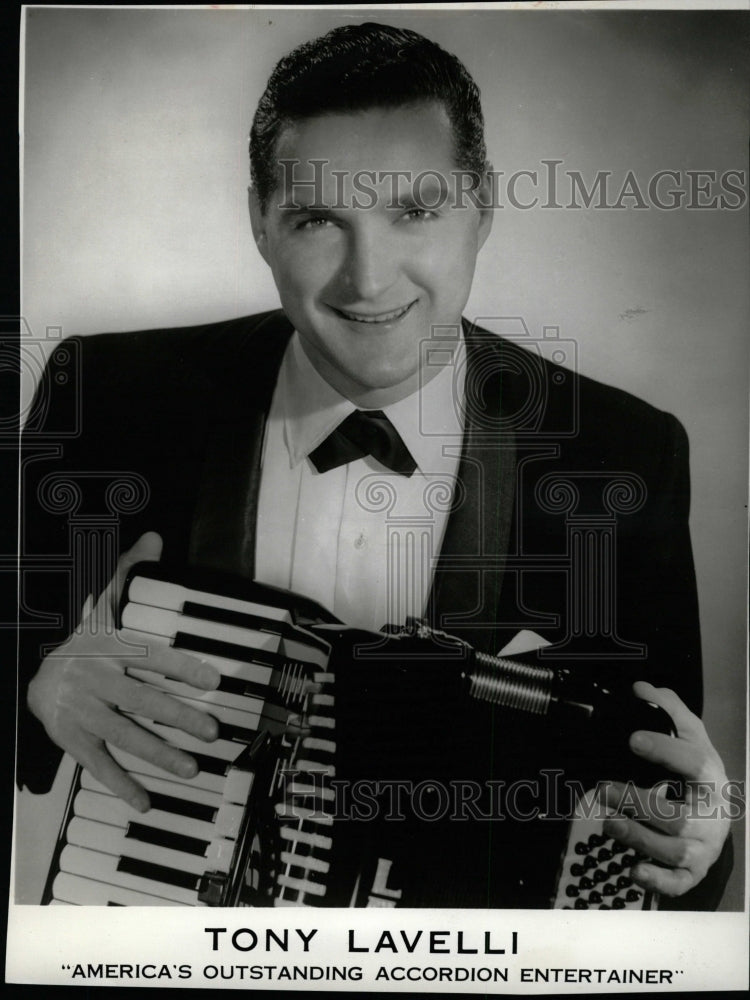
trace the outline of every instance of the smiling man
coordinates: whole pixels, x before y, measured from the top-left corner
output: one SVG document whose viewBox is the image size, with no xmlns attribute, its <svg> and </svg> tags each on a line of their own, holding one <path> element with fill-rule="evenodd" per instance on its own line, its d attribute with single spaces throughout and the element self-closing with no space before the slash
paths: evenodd
<svg viewBox="0 0 750 1000">
<path fill-rule="evenodd" d="M 105 627 L 127 567 L 140 559 L 228 571 L 312 596 L 346 623 L 372 628 L 421 616 L 493 654 L 522 630 L 539 632 L 551 651 L 567 651 L 564 667 L 600 659 L 598 679 L 623 687 L 640 680 L 639 695 L 663 706 L 672 717 L 678 738 L 642 734 L 631 743 L 636 754 L 684 778 L 713 783 L 715 806 L 721 805 L 722 765 L 698 719 L 701 706 L 700 640 L 688 528 L 687 442 L 679 422 L 643 402 L 558 368 L 463 320 L 477 257 L 491 228 L 491 191 L 478 90 L 460 61 L 414 32 L 367 23 L 338 29 L 295 50 L 276 67 L 257 109 L 251 136 L 251 220 L 256 244 L 276 280 L 282 311 L 198 328 L 88 338 L 79 344 L 83 354 L 82 436 L 66 444 L 60 470 L 80 479 L 92 504 L 95 478 L 122 468 L 145 485 L 143 498 L 120 512 L 120 563 L 107 589 L 106 550 L 94 568 L 81 562 L 74 592 L 102 594 L 74 633 L 82 609 L 51 575 L 31 582 L 33 606 L 59 616 L 61 627 L 26 633 L 23 669 L 31 681 L 21 749 L 21 777 L 34 791 L 44 787 L 63 747 L 134 809 L 146 810 L 149 798 L 136 779 L 115 763 L 103 741 L 181 776 L 197 772 L 192 754 L 125 716 L 127 710 L 209 742 L 218 734 L 213 718 L 123 674 L 134 664 L 210 690 L 219 680 L 213 666 L 169 648 L 149 661 L 132 660 Z M 547 828 L 511 815 L 487 836 L 481 824 L 451 823 L 406 862 L 412 905 L 536 906 L 534 871 L 557 863 L 543 855 Z M 686 809 L 668 821 L 655 814 L 614 819 L 609 833 L 652 860 L 633 870 L 634 882 L 694 908 L 716 906 L 728 871 L 727 818 L 697 819 Z M 477 732 L 474 717 L 459 704 L 435 745 L 438 779 L 461 758 L 459 778 L 526 782 L 559 760 L 555 733 L 530 735 L 524 715 L 487 716 Z M 568 563 L 573 499 L 575 516 L 607 521 L 618 560 L 604 558 L 584 581 L 587 563 Z M 38 552 L 56 552 L 68 537 L 59 506 L 28 504 L 25 533 Z M 50 467 L 41 460 L 29 465 L 25 496 L 37 500 Z M 69 390 L 55 388 L 46 424 L 53 431 Z M 56 648 L 39 663 L 41 646 Z"/>
</svg>

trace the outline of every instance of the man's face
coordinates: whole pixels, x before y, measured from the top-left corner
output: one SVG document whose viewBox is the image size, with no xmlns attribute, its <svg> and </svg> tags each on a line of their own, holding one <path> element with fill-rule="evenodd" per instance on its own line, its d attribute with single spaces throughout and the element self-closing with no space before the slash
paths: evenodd
<svg viewBox="0 0 750 1000">
<path fill-rule="evenodd" d="M 295 162 L 279 169 L 279 182 L 263 214 L 251 198 L 254 233 L 261 253 L 271 268 L 284 309 L 300 335 L 305 352 L 321 375 L 338 391 L 362 406 L 384 406 L 419 388 L 420 346 L 435 326 L 458 325 L 470 291 L 477 254 L 489 232 L 492 217 L 460 190 L 469 184 L 457 176 L 451 128 L 442 104 L 431 103 L 315 117 L 287 127 L 278 140 L 277 159 Z"/>
</svg>

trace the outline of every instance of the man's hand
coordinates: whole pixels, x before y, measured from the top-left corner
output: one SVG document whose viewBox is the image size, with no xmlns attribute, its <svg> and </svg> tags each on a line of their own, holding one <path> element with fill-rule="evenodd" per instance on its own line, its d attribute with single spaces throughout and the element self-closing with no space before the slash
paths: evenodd
<svg viewBox="0 0 750 1000">
<path fill-rule="evenodd" d="M 668 800 L 664 785 L 648 791 L 630 788 L 618 783 L 604 783 L 602 799 L 619 814 L 604 821 L 604 832 L 651 860 L 635 864 L 630 874 L 634 882 L 647 890 L 670 896 L 681 896 L 701 881 L 720 854 L 729 829 L 730 806 L 726 797 L 727 779 L 721 758 L 711 743 L 701 720 L 690 711 L 671 689 L 657 688 L 646 682 L 637 682 L 633 689 L 636 696 L 657 704 L 670 715 L 677 733 L 676 738 L 662 734 L 639 731 L 632 734 L 629 747 L 639 756 L 664 768 L 665 772 L 672 772 L 684 784 L 684 800 Z M 630 811 L 632 806 L 638 818 L 623 816 L 622 811 Z"/>
<path fill-rule="evenodd" d="M 129 666 L 153 671 L 202 689 L 214 690 L 220 681 L 218 670 L 196 657 L 167 646 L 155 646 L 143 656 L 144 638 L 127 630 L 115 632 L 115 611 L 127 572 L 136 561 L 160 559 L 162 542 L 156 533 L 146 533 L 119 559 L 117 571 L 93 610 L 64 644 L 46 658 L 29 686 L 28 703 L 32 712 L 40 719 L 51 739 L 75 758 L 100 782 L 141 812 L 150 808 L 147 792 L 119 766 L 107 750 L 104 741 L 186 779 L 197 773 L 197 764 L 189 754 L 167 745 L 164 741 L 117 710 L 131 712 L 151 720 L 173 726 L 207 742 L 216 739 L 219 727 L 213 717 L 126 675 L 125 670 Z"/>
</svg>

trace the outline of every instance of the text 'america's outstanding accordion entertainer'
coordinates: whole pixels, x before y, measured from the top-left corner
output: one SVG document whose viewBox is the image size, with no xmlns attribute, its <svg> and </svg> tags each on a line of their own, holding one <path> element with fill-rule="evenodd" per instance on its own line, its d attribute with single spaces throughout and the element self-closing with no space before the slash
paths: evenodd
<svg viewBox="0 0 750 1000">
<path fill-rule="evenodd" d="M 173 728 L 136 716 L 135 721 L 196 758 L 198 774 L 182 779 L 111 746 L 113 758 L 147 790 L 152 808 L 140 814 L 77 766 L 42 901 L 54 904 L 233 906 L 545 906 L 606 909 L 654 907 L 656 900 L 633 885 L 627 871 L 638 857 L 604 835 L 593 794 L 579 781 L 559 822 L 543 814 L 538 849 L 529 825 L 508 823 L 508 784 L 499 779 L 497 730 L 524 732 L 531 744 L 576 745 L 578 756 L 593 757 L 600 776 L 653 782 L 653 775 L 635 775 L 635 757 L 626 751 L 627 735 L 637 728 L 671 732 L 671 720 L 660 709 L 623 692 L 613 693 L 590 675 L 479 653 L 462 641 L 415 621 L 377 633 L 346 627 L 313 601 L 260 583 L 192 570 L 170 571 L 156 562 L 134 566 L 124 586 L 119 625 L 133 656 L 167 644 L 199 655 L 216 666 L 222 678 L 216 691 L 201 691 L 148 670 L 128 668 L 132 676 L 210 713 L 219 723 L 219 738 L 207 744 Z M 492 860 L 513 849 L 519 826 L 521 842 L 540 855 L 531 875 L 514 881 L 486 876 Z"/>
</svg>

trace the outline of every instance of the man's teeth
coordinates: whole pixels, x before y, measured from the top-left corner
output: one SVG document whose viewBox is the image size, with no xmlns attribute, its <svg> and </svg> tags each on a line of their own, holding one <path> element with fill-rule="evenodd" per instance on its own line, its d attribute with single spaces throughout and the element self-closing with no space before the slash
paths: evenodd
<svg viewBox="0 0 750 1000">
<path fill-rule="evenodd" d="M 355 313 L 339 308 L 338 311 L 344 317 L 351 320 L 364 323 L 383 323 L 392 321 L 401 318 L 411 307 L 412 303 L 411 303 L 392 312 L 378 314 L 371 316 Z"/>
</svg>

